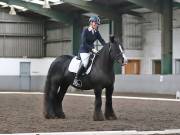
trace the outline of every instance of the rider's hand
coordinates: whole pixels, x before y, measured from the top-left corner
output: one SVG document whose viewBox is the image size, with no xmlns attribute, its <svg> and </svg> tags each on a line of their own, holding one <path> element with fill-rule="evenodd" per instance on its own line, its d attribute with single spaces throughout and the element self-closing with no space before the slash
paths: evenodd
<svg viewBox="0 0 180 135">
<path fill-rule="evenodd" d="M 93 48 L 92 51 L 93 53 L 97 54 L 99 52 L 97 50 Z"/>
</svg>

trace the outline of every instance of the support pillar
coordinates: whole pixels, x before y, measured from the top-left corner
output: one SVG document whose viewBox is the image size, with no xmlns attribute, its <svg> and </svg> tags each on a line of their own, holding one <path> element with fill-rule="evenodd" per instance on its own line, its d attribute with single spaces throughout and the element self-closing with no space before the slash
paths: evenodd
<svg viewBox="0 0 180 135">
<path fill-rule="evenodd" d="M 171 0 L 165 0 L 163 1 L 162 2 L 162 13 L 161 17 L 162 23 L 161 29 L 162 27 L 161 36 L 161 74 L 172 74 L 172 48 L 173 42 L 172 44 L 173 28 L 172 20 L 173 14 L 173 10 L 172 12 L 173 5 L 173 1 Z"/>
<path fill-rule="evenodd" d="M 72 40 L 73 38 L 72 42 L 73 50 L 73 55 L 78 55 L 78 51 L 80 46 L 81 34 L 83 26 L 82 27 L 81 19 L 79 15 L 77 15 L 74 20 L 73 25 L 73 29 L 72 27 L 73 31 L 72 34 L 73 32 Z"/>
<path fill-rule="evenodd" d="M 120 42 L 121 44 L 122 42 L 122 17 L 121 15 L 119 20 L 121 21 L 110 21 L 110 25 L 109 23 L 110 29 L 110 36 L 112 33 L 115 37 L 116 41 Z M 117 74 L 121 74 L 122 72 L 122 68 L 119 63 L 116 62 L 114 66 L 115 73 Z"/>
</svg>

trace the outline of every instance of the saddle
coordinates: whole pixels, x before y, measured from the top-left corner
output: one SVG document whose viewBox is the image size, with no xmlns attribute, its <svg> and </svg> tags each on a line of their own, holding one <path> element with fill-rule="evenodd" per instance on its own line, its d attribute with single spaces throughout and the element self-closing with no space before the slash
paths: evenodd
<svg viewBox="0 0 180 135">
<path fill-rule="evenodd" d="M 68 68 L 69 72 L 77 73 L 78 70 L 80 65 L 82 62 L 80 56 L 79 55 L 74 57 L 73 58 L 70 63 Z M 85 74 L 89 74 L 92 68 L 93 63 L 96 56 L 95 54 L 91 54 L 89 60 L 87 67 L 83 73 Z"/>
</svg>

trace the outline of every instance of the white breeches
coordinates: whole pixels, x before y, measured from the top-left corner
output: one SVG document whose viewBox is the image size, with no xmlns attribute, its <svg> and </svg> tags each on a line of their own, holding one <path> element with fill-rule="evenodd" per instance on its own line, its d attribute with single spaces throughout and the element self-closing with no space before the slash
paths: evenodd
<svg viewBox="0 0 180 135">
<path fill-rule="evenodd" d="M 82 63 L 85 68 L 87 67 L 89 61 L 90 53 L 80 53 L 80 58 L 81 56 Z"/>
</svg>

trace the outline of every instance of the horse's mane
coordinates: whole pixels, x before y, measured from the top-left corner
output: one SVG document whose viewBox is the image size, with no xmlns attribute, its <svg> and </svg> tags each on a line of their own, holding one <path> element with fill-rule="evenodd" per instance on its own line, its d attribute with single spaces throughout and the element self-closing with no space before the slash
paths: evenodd
<svg viewBox="0 0 180 135">
<path fill-rule="evenodd" d="M 109 50 L 109 42 L 107 43 L 105 43 L 101 49 L 100 49 L 96 55 L 95 59 L 94 60 L 95 63 L 99 57 L 104 54 L 105 54 L 106 51 Z"/>
<path fill-rule="evenodd" d="M 109 42 L 107 43 L 105 43 L 101 49 L 100 49 L 98 53 L 99 55 L 107 49 L 109 49 Z"/>
</svg>

